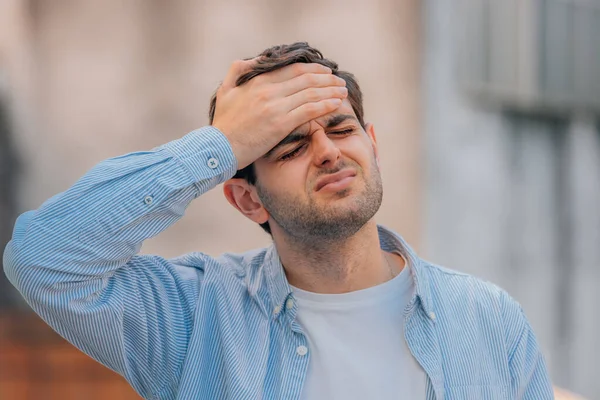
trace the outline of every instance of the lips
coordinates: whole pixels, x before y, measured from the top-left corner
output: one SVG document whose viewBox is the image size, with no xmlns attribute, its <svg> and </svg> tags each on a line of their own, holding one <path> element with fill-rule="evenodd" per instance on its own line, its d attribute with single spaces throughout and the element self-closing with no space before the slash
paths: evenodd
<svg viewBox="0 0 600 400">
<path fill-rule="evenodd" d="M 338 172 L 324 177 L 318 180 L 316 186 L 316 191 L 318 191 L 328 184 L 337 182 L 346 178 L 355 176 L 357 174 L 352 170 L 343 170 Z"/>
</svg>

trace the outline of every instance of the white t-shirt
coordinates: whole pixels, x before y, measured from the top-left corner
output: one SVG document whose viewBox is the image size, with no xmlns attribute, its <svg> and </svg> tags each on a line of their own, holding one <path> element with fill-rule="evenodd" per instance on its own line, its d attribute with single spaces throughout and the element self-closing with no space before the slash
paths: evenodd
<svg viewBox="0 0 600 400">
<path fill-rule="evenodd" d="M 377 286 L 345 294 L 316 294 L 296 288 L 292 288 L 298 307 L 297 318 L 307 336 L 310 356 L 308 373 L 301 397 L 305 400 L 328 400 L 403 399 L 412 400 L 425 398 L 426 384 L 426 374 L 410 352 L 404 337 L 404 310 L 415 291 L 408 264 L 397 277 Z"/>
</svg>

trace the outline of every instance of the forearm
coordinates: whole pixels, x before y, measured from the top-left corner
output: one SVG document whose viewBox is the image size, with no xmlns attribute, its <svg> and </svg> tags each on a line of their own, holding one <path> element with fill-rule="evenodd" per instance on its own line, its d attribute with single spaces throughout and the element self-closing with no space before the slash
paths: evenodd
<svg viewBox="0 0 600 400">
<path fill-rule="evenodd" d="M 182 217 L 185 209 L 192 200 L 232 176 L 236 169 L 236 162 L 227 140 L 218 130 L 208 127 L 193 132 L 180 139 L 150 151 L 133 153 L 101 162 L 78 181 L 74 186 L 44 203 L 38 210 L 28 212 L 20 216 L 15 226 L 13 237 L 4 254 L 4 267 L 9 278 L 22 293 L 31 285 L 85 280 L 109 276 L 138 252 L 143 241 L 158 234 Z"/>
</svg>

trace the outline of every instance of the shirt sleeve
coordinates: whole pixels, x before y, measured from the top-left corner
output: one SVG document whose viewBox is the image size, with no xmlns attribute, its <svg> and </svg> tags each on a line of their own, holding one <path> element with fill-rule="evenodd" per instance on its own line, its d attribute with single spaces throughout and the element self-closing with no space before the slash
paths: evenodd
<svg viewBox="0 0 600 400">
<path fill-rule="evenodd" d="M 511 377 L 511 389 L 514 399 L 525 400 L 539 400 L 554 399 L 553 388 L 543 355 L 540 349 L 534 333 L 520 305 L 507 294 L 503 292 L 504 300 L 504 306 L 505 326 L 507 334 L 507 343 L 509 354 L 509 366 Z"/>
<path fill-rule="evenodd" d="M 70 189 L 48 200 L 37 210 L 24 213 L 17 219 L 12 238 L 5 249 L 3 261 L 6 275 L 34 310 L 56 331 L 84 352 L 124 376 L 142 397 L 153 397 L 178 375 L 187 349 L 196 301 L 202 282 L 205 258 L 200 258 L 195 268 L 182 268 L 160 257 L 137 255 L 144 240 L 157 235 L 182 217 L 186 208 L 192 200 L 234 175 L 238 165 L 228 141 L 221 132 L 212 127 L 205 127 L 150 151 L 133 153 L 103 161 L 87 173 Z"/>
</svg>

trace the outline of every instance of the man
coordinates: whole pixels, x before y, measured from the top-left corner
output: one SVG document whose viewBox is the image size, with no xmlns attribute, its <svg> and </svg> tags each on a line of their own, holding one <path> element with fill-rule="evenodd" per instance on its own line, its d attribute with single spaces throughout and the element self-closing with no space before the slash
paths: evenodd
<svg viewBox="0 0 600 400">
<path fill-rule="evenodd" d="M 383 198 L 374 125 L 364 122 L 361 92 L 354 77 L 304 43 L 269 48 L 254 60 L 235 62 L 211 104 L 211 125 L 148 152 L 134 153 L 101 162 L 71 188 L 18 219 L 4 258 L 6 273 L 30 304 L 54 329 L 95 359 L 123 375 L 143 398 L 159 399 L 551 399 L 553 395 L 545 364 L 531 329 L 519 305 L 497 287 L 421 260 L 397 234 L 377 225 L 373 218 Z M 181 218 L 189 202 L 223 182 L 226 200 L 273 236 L 272 247 L 214 258 L 199 252 L 172 259 L 136 255 L 143 241 L 156 235 Z"/>
</svg>

